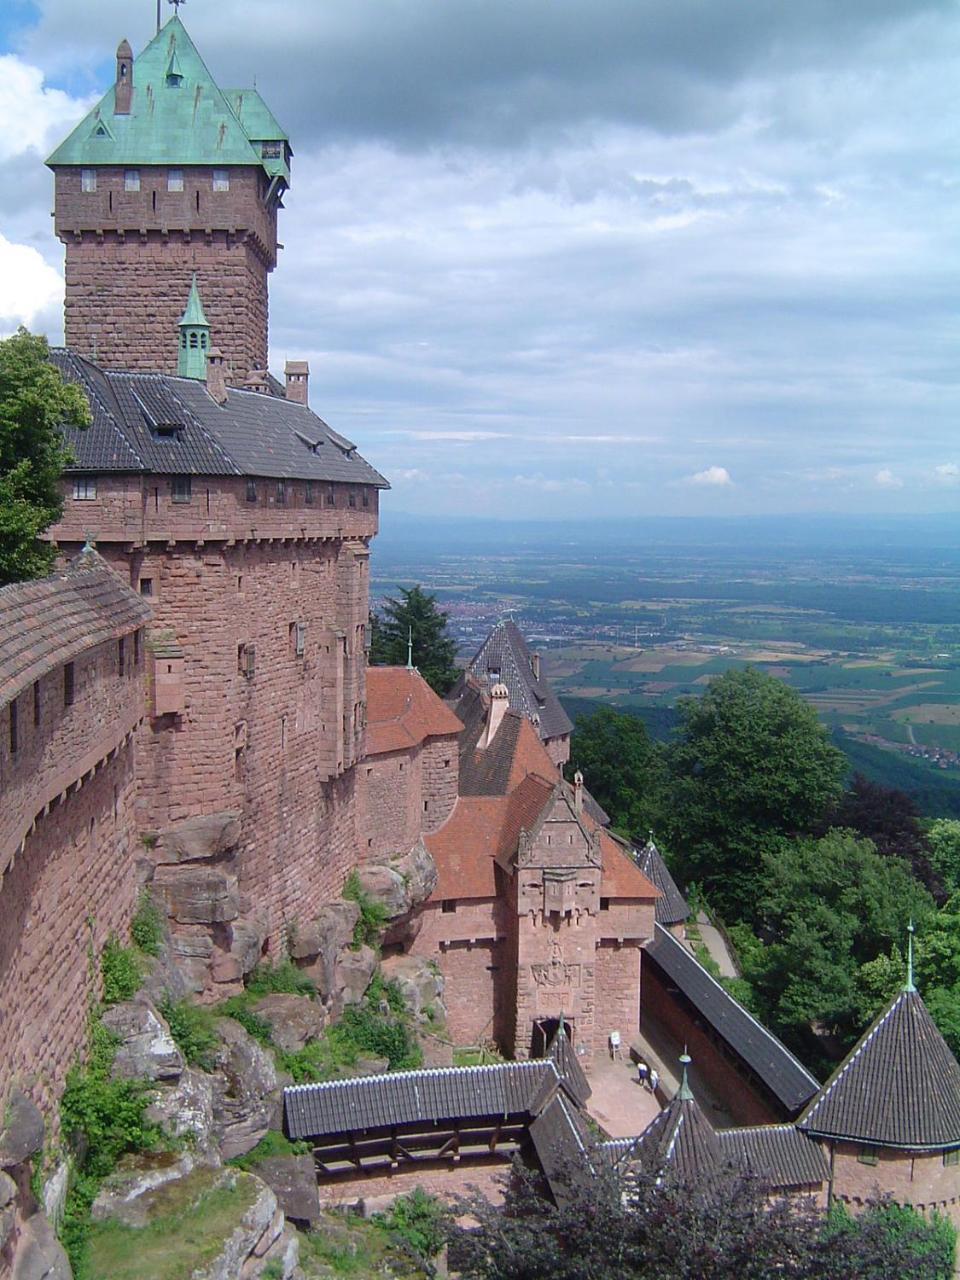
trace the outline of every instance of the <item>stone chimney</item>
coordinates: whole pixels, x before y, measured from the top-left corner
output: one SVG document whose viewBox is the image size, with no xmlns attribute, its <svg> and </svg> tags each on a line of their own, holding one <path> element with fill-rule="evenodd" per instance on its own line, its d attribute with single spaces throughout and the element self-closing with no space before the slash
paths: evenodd
<svg viewBox="0 0 960 1280">
<path fill-rule="evenodd" d="M 244 389 L 258 393 L 265 394 L 269 392 L 268 374 L 266 370 L 252 369 L 248 374 L 244 382 Z"/>
<path fill-rule="evenodd" d="M 579 770 L 574 773 L 574 809 L 576 814 L 581 814 L 583 810 L 583 797 L 584 781 L 582 773 Z"/>
<path fill-rule="evenodd" d="M 541 659 L 539 653 L 533 653 L 531 656 L 531 668 L 535 680 L 539 681 L 541 677 Z"/>
<path fill-rule="evenodd" d="M 213 346 L 208 352 L 206 374 L 206 384 L 208 393 L 219 405 L 223 405 L 227 399 L 226 376 L 224 357 L 220 349 Z"/>
<path fill-rule="evenodd" d="M 285 365 L 285 380 L 286 384 L 285 395 L 287 400 L 306 406 L 308 402 L 309 365 L 307 361 L 297 360 L 288 360 Z"/>
<path fill-rule="evenodd" d="M 125 38 L 118 47 L 116 57 L 117 66 L 116 72 L 114 115 L 130 115 L 131 107 L 133 80 L 133 57 L 132 48 Z"/>
<path fill-rule="evenodd" d="M 478 745 L 484 750 L 492 742 L 509 707 L 509 694 L 506 684 L 498 683 L 490 690 L 490 703 L 485 730 Z"/>
</svg>

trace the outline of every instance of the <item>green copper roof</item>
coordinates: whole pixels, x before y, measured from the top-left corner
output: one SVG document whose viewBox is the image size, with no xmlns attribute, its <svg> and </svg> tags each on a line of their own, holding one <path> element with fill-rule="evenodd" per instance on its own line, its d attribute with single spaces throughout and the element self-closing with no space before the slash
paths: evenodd
<svg viewBox="0 0 960 1280">
<path fill-rule="evenodd" d="M 288 157 L 291 151 L 288 137 L 256 89 L 225 90 L 225 96 L 239 119 L 246 134 L 260 155 L 263 166 L 271 176 L 280 175 L 289 183 L 289 170 Z M 263 154 L 263 142 L 281 143 L 279 148 L 266 147 L 267 155 Z M 279 150 L 279 155 L 270 155 L 270 150 Z"/>
<path fill-rule="evenodd" d="M 271 177 L 278 175 L 288 181 L 284 147 L 279 169 L 275 159 L 265 161 L 261 154 L 261 138 L 287 140 L 256 92 L 251 90 L 260 107 L 251 107 L 251 123 L 259 129 L 272 122 L 273 134 L 248 133 L 230 100 L 217 86 L 178 16 L 174 15 L 134 61 L 131 110 L 128 115 L 114 115 L 114 86 L 47 160 L 49 166 L 163 165 L 184 166 L 261 165 Z"/>
<path fill-rule="evenodd" d="M 195 272 L 192 277 L 191 286 L 186 307 L 179 324 L 181 326 L 204 326 L 209 328 L 209 324 L 205 315 L 197 283 L 197 277 Z"/>
</svg>

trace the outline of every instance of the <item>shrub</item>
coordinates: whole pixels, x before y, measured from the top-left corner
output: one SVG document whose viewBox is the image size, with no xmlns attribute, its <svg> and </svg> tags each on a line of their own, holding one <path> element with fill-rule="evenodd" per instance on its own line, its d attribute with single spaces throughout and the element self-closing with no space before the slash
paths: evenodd
<svg viewBox="0 0 960 1280">
<path fill-rule="evenodd" d="M 246 988 L 251 995 L 258 996 L 281 993 L 315 996 L 317 990 L 315 984 L 298 969 L 288 958 L 273 966 L 266 963 L 259 964 L 250 975 L 247 981 Z"/>
<path fill-rule="evenodd" d="M 230 998 L 215 1007 L 214 1012 L 218 1015 L 232 1018 L 240 1024 L 252 1037 L 265 1046 L 272 1045 L 271 1026 L 251 1009 L 249 996 L 245 993 Z"/>
<path fill-rule="evenodd" d="M 122 946 L 115 934 L 111 932 L 104 946 L 100 963 L 103 993 L 102 998 L 104 1004 L 109 1005 L 131 999 L 139 988 L 143 977 L 140 963 L 133 949 Z"/>
<path fill-rule="evenodd" d="M 363 944 L 378 949 L 382 932 L 388 918 L 387 908 L 363 889 L 357 871 L 353 869 L 344 885 L 341 896 L 345 899 L 356 902 L 360 910 L 360 915 L 354 928 L 352 949 L 359 950 Z"/>
<path fill-rule="evenodd" d="M 163 914 L 155 901 L 148 891 L 144 890 L 140 896 L 135 914 L 131 923 L 131 939 L 140 950 L 150 956 L 159 956 L 165 937 L 165 924 Z"/>
<path fill-rule="evenodd" d="M 254 1170 L 260 1162 L 271 1157 L 309 1154 L 311 1148 L 307 1142 L 289 1140 L 279 1130 L 268 1130 L 265 1136 L 252 1150 L 241 1156 L 235 1157 L 226 1162 L 232 1166 L 247 1171 Z"/>
<path fill-rule="evenodd" d="M 388 1211 L 375 1217 L 378 1224 L 410 1245 L 416 1253 L 427 1259 L 434 1257 L 442 1248 L 446 1238 L 449 1215 L 438 1200 L 418 1187 L 408 1195 L 398 1197 Z"/>
<path fill-rule="evenodd" d="M 103 1178 L 112 1171 L 122 1154 L 156 1148 L 163 1141 L 160 1129 L 145 1122 L 144 1114 L 150 1099 L 150 1087 L 146 1082 L 137 1080 L 110 1080 L 110 1074 L 119 1039 L 97 1019 L 92 1022 L 87 1066 L 75 1065 L 68 1073 L 60 1105 L 62 1134 L 75 1150 L 76 1163 L 65 1205 L 60 1234 L 77 1280 L 86 1280 L 86 1251 L 90 1228 L 90 1210 Z"/>
<path fill-rule="evenodd" d="M 212 1010 L 192 1003 L 186 1000 L 173 1001 L 168 997 L 160 1003 L 160 1011 L 168 1024 L 172 1037 L 189 1065 L 198 1067 L 205 1071 L 213 1071 L 215 1064 L 215 1052 L 219 1041 L 214 1025 L 214 1014 Z"/>
</svg>

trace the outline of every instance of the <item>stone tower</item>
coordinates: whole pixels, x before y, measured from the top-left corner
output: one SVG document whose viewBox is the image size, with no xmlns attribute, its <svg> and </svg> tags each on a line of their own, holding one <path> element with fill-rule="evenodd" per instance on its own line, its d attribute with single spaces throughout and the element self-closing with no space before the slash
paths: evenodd
<svg viewBox="0 0 960 1280">
<path fill-rule="evenodd" d="M 125 39 L 117 50 L 115 85 L 46 161 L 55 174 L 55 228 L 66 247 L 65 335 L 67 346 L 107 368 L 177 373 L 179 322 L 195 275 L 218 347 L 223 351 L 230 380 L 242 384 L 249 372 L 268 367 L 268 275 L 277 262 L 277 214 L 289 182 L 290 142 L 256 90 L 223 91 L 216 85 L 178 16 L 171 19 L 135 60 Z"/>
</svg>

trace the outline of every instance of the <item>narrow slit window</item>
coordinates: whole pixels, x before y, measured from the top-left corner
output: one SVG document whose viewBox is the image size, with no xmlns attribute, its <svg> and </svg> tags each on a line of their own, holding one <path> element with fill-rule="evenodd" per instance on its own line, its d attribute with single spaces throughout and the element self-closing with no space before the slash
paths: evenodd
<svg viewBox="0 0 960 1280">
<path fill-rule="evenodd" d="M 15 699 L 9 704 L 9 732 L 10 750 L 11 754 L 16 754 L 19 749 L 19 726 L 18 707 L 17 700 Z"/>
<path fill-rule="evenodd" d="M 73 705 L 75 700 L 75 668 L 73 662 L 64 665 L 64 706 L 68 707 Z"/>
<path fill-rule="evenodd" d="M 40 680 L 34 682 L 33 689 L 33 721 L 35 727 L 39 727 L 41 723 L 42 713 L 41 686 Z"/>
</svg>

